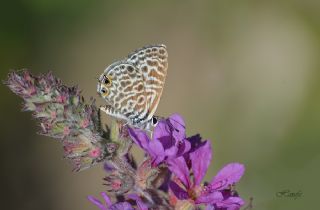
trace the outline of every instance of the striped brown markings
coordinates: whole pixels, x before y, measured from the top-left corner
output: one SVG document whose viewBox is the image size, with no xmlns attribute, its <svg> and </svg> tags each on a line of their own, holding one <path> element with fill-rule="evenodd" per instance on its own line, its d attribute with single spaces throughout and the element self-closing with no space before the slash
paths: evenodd
<svg viewBox="0 0 320 210">
<path fill-rule="evenodd" d="M 164 85 L 167 72 L 168 62 L 167 60 L 168 56 L 165 45 L 159 45 L 157 46 L 151 46 L 140 49 L 128 56 L 128 61 L 129 61 L 137 65 L 138 68 L 141 69 L 142 74 L 144 77 L 144 81 L 146 93 L 147 105 L 147 115 L 148 113 L 147 119 L 151 119 L 155 112 L 161 97 Z M 154 97 L 148 97 L 149 95 Z M 143 60 L 140 58 L 144 58 Z"/>
<path fill-rule="evenodd" d="M 100 77 L 98 87 L 98 91 L 114 110 L 111 112 L 109 108 L 108 114 L 117 113 L 117 117 L 128 119 L 128 122 L 139 122 L 142 127 L 142 124 L 151 120 L 159 103 L 164 85 L 167 72 L 168 62 L 167 60 L 168 56 L 165 45 L 156 45 L 152 46 L 148 46 L 137 50 L 129 55 L 127 59 L 111 64 Z M 112 82 L 110 87 L 108 87 L 108 94 L 101 94 L 101 87 L 103 87 L 103 75 L 112 78 Z"/>
<path fill-rule="evenodd" d="M 130 63 L 123 61 L 112 64 L 106 69 L 104 73 L 105 76 L 110 77 L 113 75 L 113 82 L 109 88 L 110 94 L 103 98 L 113 107 L 120 112 L 124 110 L 127 112 L 130 110 L 134 110 L 130 114 L 137 117 L 139 115 L 134 107 L 130 108 L 129 104 L 127 102 L 130 100 L 137 101 L 137 95 L 134 91 L 139 92 L 132 88 L 138 84 L 141 84 L 139 88 L 143 87 L 143 82 L 141 74 L 135 66 Z M 123 113 L 123 115 L 128 116 L 128 113 Z M 100 82 L 103 83 L 103 81 Z"/>
</svg>

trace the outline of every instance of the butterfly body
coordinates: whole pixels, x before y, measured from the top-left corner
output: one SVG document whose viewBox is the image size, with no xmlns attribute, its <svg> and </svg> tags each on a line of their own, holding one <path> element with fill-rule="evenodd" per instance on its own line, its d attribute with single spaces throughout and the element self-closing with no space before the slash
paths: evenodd
<svg viewBox="0 0 320 210">
<path fill-rule="evenodd" d="M 168 63 L 167 60 L 168 56 L 166 48 L 164 45 L 153 45 L 144 47 L 133 52 L 125 59 L 114 63 L 107 67 L 104 72 L 100 77 L 97 88 L 98 93 L 105 99 L 108 104 L 107 106 L 101 108 L 101 110 L 112 116 L 125 121 L 129 124 L 144 129 L 149 129 L 150 125 L 157 121 L 154 115 L 160 99 L 164 85 L 167 72 Z"/>
</svg>

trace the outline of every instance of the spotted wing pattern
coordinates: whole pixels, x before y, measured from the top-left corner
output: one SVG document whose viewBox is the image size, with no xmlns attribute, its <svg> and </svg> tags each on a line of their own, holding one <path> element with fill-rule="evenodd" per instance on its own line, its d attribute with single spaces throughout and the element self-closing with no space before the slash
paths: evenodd
<svg viewBox="0 0 320 210">
<path fill-rule="evenodd" d="M 126 120 L 131 124 L 141 127 L 147 122 L 151 120 L 155 112 L 161 96 L 167 72 L 167 53 L 165 45 L 154 45 L 139 49 L 129 55 L 127 59 L 113 63 L 108 67 L 100 77 L 97 90 L 109 105 L 103 108 L 106 113 L 115 117 Z"/>
<path fill-rule="evenodd" d="M 147 116 L 147 120 L 150 120 L 154 114 L 159 103 L 162 92 L 164 85 L 167 73 L 168 63 L 168 54 L 165 45 L 158 45 L 154 46 L 148 46 L 137 50 L 129 55 L 127 60 L 135 65 L 141 71 L 144 78 L 144 82 L 145 92 L 147 99 L 147 108 L 144 114 L 148 115 Z"/>
</svg>

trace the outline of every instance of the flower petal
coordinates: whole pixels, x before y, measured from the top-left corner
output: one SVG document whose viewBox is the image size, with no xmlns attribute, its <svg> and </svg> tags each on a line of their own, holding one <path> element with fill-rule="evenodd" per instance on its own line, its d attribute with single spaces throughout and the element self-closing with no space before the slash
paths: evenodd
<svg viewBox="0 0 320 210">
<path fill-rule="evenodd" d="M 168 119 L 160 121 L 154 130 L 153 135 L 153 139 L 158 139 L 158 140 L 162 139 L 164 142 L 163 137 L 170 137 L 170 139 L 173 135 L 173 140 L 177 141 L 182 140 L 186 138 L 185 129 L 185 124 L 183 119 L 180 115 L 176 114 L 172 114 Z M 172 144 L 172 142 L 168 140 L 167 139 L 166 144 L 170 143 Z M 173 145 L 169 145 L 167 145 L 170 147 Z M 165 144 L 164 147 L 166 148 Z"/>
<path fill-rule="evenodd" d="M 159 141 L 161 143 L 165 150 L 172 148 L 174 146 L 175 146 L 176 141 L 175 140 L 172 136 L 161 136 L 163 137 L 154 138 L 155 141 Z"/>
<path fill-rule="evenodd" d="M 105 201 L 107 206 L 111 206 L 112 204 L 112 203 L 109 197 L 105 192 L 102 192 L 100 193 L 102 197 L 103 197 Z"/>
<path fill-rule="evenodd" d="M 176 156 L 180 156 L 188 152 L 188 150 L 189 152 L 191 148 L 191 144 L 188 140 L 184 140 L 177 143 L 179 144 L 178 146 L 178 150 Z"/>
<path fill-rule="evenodd" d="M 214 204 L 219 202 L 223 200 L 223 196 L 221 192 L 215 191 L 216 192 L 206 194 L 199 196 L 195 202 L 198 204 L 202 203 L 207 204 Z"/>
<path fill-rule="evenodd" d="M 143 203 L 142 199 L 136 194 L 129 194 L 128 197 L 129 198 L 136 201 L 137 207 L 138 205 L 139 210 L 148 210 L 148 209 L 147 205 Z"/>
<path fill-rule="evenodd" d="M 98 207 L 102 210 L 107 210 L 107 206 L 104 205 L 101 201 L 96 198 L 92 196 L 87 196 L 88 200 Z"/>
<path fill-rule="evenodd" d="M 197 149 L 197 148 L 203 144 L 201 137 L 199 134 L 197 134 L 193 136 L 187 138 L 188 142 L 190 142 L 191 146 L 191 148 L 190 152 L 192 152 Z"/>
<path fill-rule="evenodd" d="M 182 183 L 188 188 L 190 187 L 190 180 L 189 176 L 190 176 L 189 170 L 186 163 L 184 158 L 182 157 L 178 157 L 178 158 L 170 160 L 168 160 L 168 166 L 170 171 L 179 178 Z"/>
<path fill-rule="evenodd" d="M 130 203 L 126 202 L 121 202 L 117 203 L 113 205 L 108 209 L 110 210 L 134 210 L 134 209 L 131 205 Z"/>
<path fill-rule="evenodd" d="M 216 204 L 218 208 L 226 208 L 228 210 L 239 210 L 241 206 L 243 206 L 245 202 L 239 197 L 229 197 L 229 198 Z"/>
<path fill-rule="evenodd" d="M 245 169 L 244 165 L 239 163 L 231 163 L 222 168 L 212 180 L 210 183 L 210 185 L 211 189 L 216 190 L 221 190 L 226 188 L 230 185 L 238 182 L 244 173 Z"/>
<path fill-rule="evenodd" d="M 211 145 L 209 141 L 206 141 L 205 144 L 204 144 L 196 150 L 194 152 L 190 153 L 190 158 L 194 175 L 194 179 L 195 185 L 200 185 L 201 181 L 205 175 L 210 163 L 212 155 Z"/>
<path fill-rule="evenodd" d="M 109 161 L 105 161 L 104 166 L 104 170 L 108 172 L 111 172 L 115 170 L 115 168 Z"/>
<path fill-rule="evenodd" d="M 174 137 L 177 141 L 182 140 L 186 138 L 185 129 L 185 123 L 181 115 L 177 114 L 173 114 L 168 118 L 169 122 L 171 125 L 173 129 L 173 135 Z"/>
<path fill-rule="evenodd" d="M 154 161 L 157 165 L 158 164 L 163 161 L 165 156 L 165 152 L 163 147 L 161 143 L 159 141 L 153 140 L 154 141 L 150 141 L 148 148 L 149 153 L 152 157 L 153 159 L 153 163 Z"/>
<path fill-rule="evenodd" d="M 163 144 L 164 148 L 167 148 L 172 146 L 173 145 L 172 140 L 170 128 L 167 123 L 166 120 L 160 120 L 158 124 L 154 129 L 153 134 L 153 139 L 155 140 L 159 140 Z"/>
<path fill-rule="evenodd" d="M 170 158 L 175 158 L 177 156 L 178 148 L 179 147 L 173 146 L 170 148 L 165 150 L 165 155 Z"/>
<path fill-rule="evenodd" d="M 179 185 L 172 181 L 169 184 L 169 186 L 174 195 L 180 200 L 188 199 L 188 197 L 189 197 L 187 192 L 180 187 Z"/>
<path fill-rule="evenodd" d="M 143 149 L 147 151 L 148 151 L 148 145 L 150 141 L 150 140 L 146 133 L 142 130 L 134 128 L 128 127 L 129 134 L 134 142 Z"/>
<path fill-rule="evenodd" d="M 209 205 L 206 206 L 205 210 L 215 210 L 214 206 L 209 204 Z"/>
</svg>

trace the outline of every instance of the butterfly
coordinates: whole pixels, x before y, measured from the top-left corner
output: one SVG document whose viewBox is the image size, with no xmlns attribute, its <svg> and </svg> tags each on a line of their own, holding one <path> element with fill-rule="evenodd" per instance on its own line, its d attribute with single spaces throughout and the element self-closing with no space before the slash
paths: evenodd
<svg viewBox="0 0 320 210">
<path fill-rule="evenodd" d="M 130 125 L 143 129 L 148 130 L 156 125 L 158 121 L 158 117 L 154 116 L 156 110 L 160 100 L 162 93 L 167 73 L 168 63 L 168 54 L 165 45 L 159 44 L 161 45 L 154 45 L 146 46 L 135 51 L 128 55 L 125 59 L 115 62 L 106 68 L 98 79 L 97 92 L 109 104 L 100 108 L 100 109 L 107 114 L 118 119 L 123 120 Z"/>
</svg>

